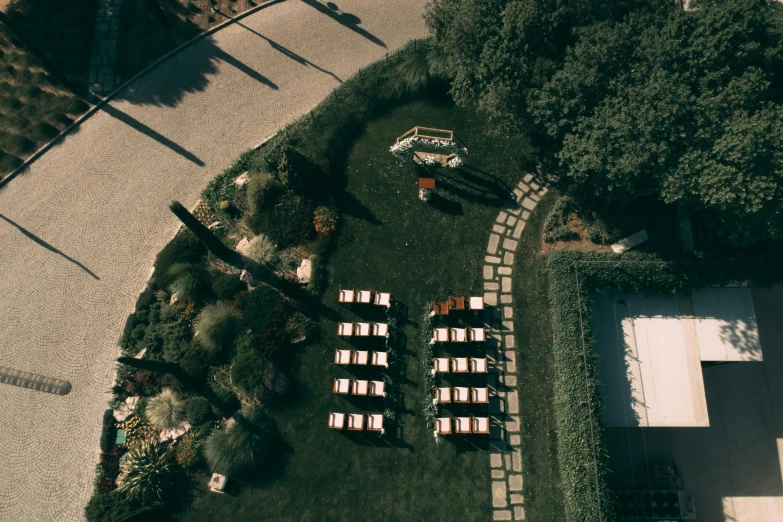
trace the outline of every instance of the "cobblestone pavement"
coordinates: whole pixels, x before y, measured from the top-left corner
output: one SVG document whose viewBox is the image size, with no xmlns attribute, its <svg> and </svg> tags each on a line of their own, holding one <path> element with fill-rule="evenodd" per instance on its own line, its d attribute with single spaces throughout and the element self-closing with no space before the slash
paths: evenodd
<svg viewBox="0 0 783 522">
<path fill-rule="evenodd" d="M 490 458 L 492 485 L 493 520 L 525 520 L 525 503 L 523 493 L 523 456 L 519 448 L 521 443 L 517 373 L 512 286 L 512 269 L 519 240 L 529 216 L 548 189 L 533 182 L 533 175 L 527 174 L 514 190 L 516 204 L 500 211 L 490 235 L 483 269 L 484 283 L 484 299 L 487 306 L 485 321 L 491 329 L 489 336 L 497 347 L 497 352 L 488 354 L 494 359 L 497 372 L 497 383 L 490 383 L 494 388 L 494 397 L 490 404 L 493 428 Z"/>
<path fill-rule="evenodd" d="M 339 12 L 313 0 L 287 0 L 251 15 L 184 50 L 132 85 L 115 101 L 86 121 L 79 130 L 42 156 L 0 192 L 0 365 L 71 382 L 72 390 L 64 397 L 0 383 L 0 521 L 80 521 L 91 491 L 103 411 L 110 396 L 118 338 L 158 252 L 175 231 L 177 223 L 167 206 L 173 198 L 192 208 L 207 181 L 231 163 L 242 152 L 306 112 L 347 77 L 409 40 L 427 34 L 422 17 L 425 0 L 338 0 Z"/>
</svg>

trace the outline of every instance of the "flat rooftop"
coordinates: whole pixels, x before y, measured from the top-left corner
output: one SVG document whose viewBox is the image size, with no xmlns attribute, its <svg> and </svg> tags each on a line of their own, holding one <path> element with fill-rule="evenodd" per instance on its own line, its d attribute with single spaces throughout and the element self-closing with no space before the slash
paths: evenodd
<svg viewBox="0 0 783 522">
<path fill-rule="evenodd" d="M 710 426 L 701 361 L 762 361 L 762 356 L 752 298 L 748 288 L 711 288 L 680 296 L 628 294 L 614 292 L 594 294 L 593 328 L 604 406 L 601 422 L 606 426 L 649 427 L 705 427 Z"/>
</svg>

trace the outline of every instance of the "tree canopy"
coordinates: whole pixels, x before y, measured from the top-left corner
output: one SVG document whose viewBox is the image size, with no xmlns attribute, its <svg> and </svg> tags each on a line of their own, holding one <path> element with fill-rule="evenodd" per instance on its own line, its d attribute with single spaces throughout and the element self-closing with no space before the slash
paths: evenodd
<svg viewBox="0 0 783 522">
<path fill-rule="evenodd" d="M 717 0 L 692 4 L 693 9 L 685 12 L 672 3 L 645 7 L 621 0 L 590 8 L 595 2 L 542 1 L 435 0 L 427 18 L 437 44 L 450 60 L 454 99 L 459 103 L 474 103 L 492 115 L 535 124 L 566 174 L 565 179 L 576 197 L 625 202 L 633 194 L 650 191 L 666 202 L 707 211 L 726 224 L 731 239 L 739 246 L 768 238 L 783 238 L 783 58 L 783 7 L 766 0 Z"/>
</svg>

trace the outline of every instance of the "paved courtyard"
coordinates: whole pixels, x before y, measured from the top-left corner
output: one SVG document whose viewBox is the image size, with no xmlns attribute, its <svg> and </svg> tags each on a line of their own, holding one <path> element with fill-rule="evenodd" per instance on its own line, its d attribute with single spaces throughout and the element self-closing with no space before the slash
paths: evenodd
<svg viewBox="0 0 783 522">
<path fill-rule="evenodd" d="M 313 107 L 342 80 L 408 41 L 426 34 L 422 17 L 425 0 L 341 0 L 337 12 L 314 0 L 288 0 L 258 12 L 184 50 L 137 82 L 0 191 L 0 366 L 71 382 L 71 392 L 64 396 L 0 384 L 0 519 L 4 522 L 52 520 L 81 521 L 97 462 L 101 415 L 110 396 L 118 338 L 158 252 L 175 231 L 177 222 L 166 206 L 174 198 L 191 207 L 208 180 L 230 164 L 241 153 Z"/>
</svg>

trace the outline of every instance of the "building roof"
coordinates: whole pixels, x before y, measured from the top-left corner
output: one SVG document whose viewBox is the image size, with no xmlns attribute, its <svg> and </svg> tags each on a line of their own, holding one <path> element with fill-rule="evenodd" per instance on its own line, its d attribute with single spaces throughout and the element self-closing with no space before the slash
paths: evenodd
<svg viewBox="0 0 783 522">
<path fill-rule="evenodd" d="M 687 427 L 710 426 L 700 361 L 760 361 L 762 357 L 752 300 L 747 288 L 716 288 L 699 290 L 692 295 L 671 296 L 612 293 L 602 293 L 595 296 L 593 310 L 593 328 L 604 407 L 601 420 L 605 426 Z"/>
</svg>

